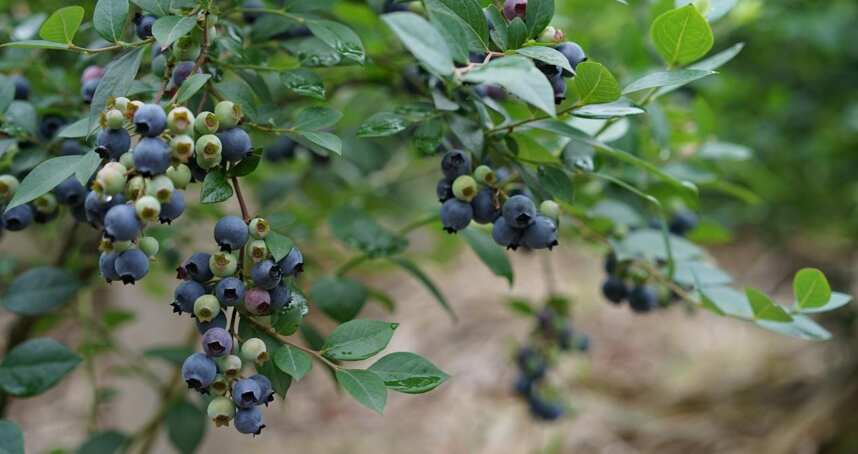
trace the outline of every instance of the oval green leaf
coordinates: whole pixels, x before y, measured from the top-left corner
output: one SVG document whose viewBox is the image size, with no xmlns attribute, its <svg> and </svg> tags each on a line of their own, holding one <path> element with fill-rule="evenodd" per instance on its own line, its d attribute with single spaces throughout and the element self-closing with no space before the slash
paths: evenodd
<svg viewBox="0 0 858 454">
<path fill-rule="evenodd" d="M 372 371 L 382 379 L 386 387 L 403 393 L 414 394 L 424 393 L 432 390 L 448 379 L 449 375 L 439 369 L 433 364 L 419 355 L 408 352 L 396 352 L 384 356 L 372 365 L 368 370 Z"/>
<path fill-rule="evenodd" d="M 331 359 L 345 361 L 355 361 L 369 358 L 385 348 L 399 324 L 374 320 L 353 320 L 340 325 L 328 336 L 322 349 L 322 354 Z"/>
<path fill-rule="evenodd" d="M 80 6 L 69 6 L 57 10 L 48 17 L 42 25 L 39 31 L 39 36 L 43 39 L 47 41 L 67 44 L 72 43 L 73 39 L 81 24 L 85 13 L 84 8 Z"/>
<path fill-rule="evenodd" d="M 656 49 L 669 66 L 683 65 L 693 62 L 704 56 L 712 47 L 714 39 L 710 25 L 692 3 L 683 7 L 667 11 L 655 19 L 652 24 L 650 33 Z"/>
<path fill-rule="evenodd" d="M 6 393 L 20 397 L 29 397 L 37 395 L 51 388 L 80 363 L 82 359 L 69 350 L 65 346 L 50 338 L 36 338 L 19 345 L 10 351 L 0 364 L 0 386 Z"/>
</svg>

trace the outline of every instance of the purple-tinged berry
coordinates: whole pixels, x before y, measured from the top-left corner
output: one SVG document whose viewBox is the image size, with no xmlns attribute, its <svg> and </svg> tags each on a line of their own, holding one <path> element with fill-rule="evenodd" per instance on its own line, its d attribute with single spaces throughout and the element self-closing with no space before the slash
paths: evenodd
<svg viewBox="0 0 858 454">
<path fill-rule="evenodd" d="M 633 311 L 639 313 L 643 313 L 648 312 L 656 308 L 658 304 L 658 294 L 655 288 L 645 285 L 637 285 L 630 293 L 628 297 L 629 304 Z"/>
<path fill-rule="evenodd" d="M 214 327 L 205 332 L 202 338 L 202 345 L 206 354 L 211 357 L 221 357 L 231 353 L 233 345 L 233 341 L 232 337 L 228 331 L 222 328 Z"/>
<path fill-rule="evenodd" d="M 171 79 L 175 87 L 180 87 L 184 82 L 191 74 L 195 67 L 196 66 L 194 61 L 182 61 L 177 63 L 174 67 Z"/>
<path fill-rule="evenodd" d="M 443 203 L 450 199 L 454 197 L 452 188 L 452 184 L 447 178 L 443 178 L 438 181 L 436 188 L 436 194 L 438 198 L 440 203 Z"/>
<path fill-rule="evenodd" d="M 246 291 L 244 301 L 244 306 L 251 314 L 258 315 L 268 315 L 271 311 L 271 298 L 269 292 L 260 288 L 253 288 Z"/>
<path fill-rule="evenodd" d="M 574 42 L 567 42 L 555 46 L 555 49 L 565 56 L 573 70 L 581 63 L 588 59 L 582 47 L 578 44 Z M 572 77 L 574 74 L 564 69 L 563 74 L 566 77 Z"/>
<path fill-rule="evenodd" d="M 503 8 L 503 12 L 504 16 L 507 20 L 511 21 L 517 17 L 521 18 L 521 20 L 525 20 L 528 1 L 526 0 L 505 0 Z"/>
</svg>

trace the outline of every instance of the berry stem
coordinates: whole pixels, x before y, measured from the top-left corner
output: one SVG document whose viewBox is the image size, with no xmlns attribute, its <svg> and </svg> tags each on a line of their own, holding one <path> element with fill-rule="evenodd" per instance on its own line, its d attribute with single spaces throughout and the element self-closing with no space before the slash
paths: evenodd
<svg viewBox="0 0 858 454">
<path fill-rule="evenodd" d="M 241 190 L 238 178 L 239 177 L 233 176 L 231 180 L 235 191 L 236 196 L 240 206 L 242 217 L 245 223 L 249 223 L 251 219 L 249 213 L 246 203 Z"/>
</svg>

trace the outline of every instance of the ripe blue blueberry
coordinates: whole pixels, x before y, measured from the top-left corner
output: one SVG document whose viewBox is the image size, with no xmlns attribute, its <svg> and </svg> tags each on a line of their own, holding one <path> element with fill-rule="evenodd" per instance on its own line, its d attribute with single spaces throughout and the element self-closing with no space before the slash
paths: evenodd
<svg viewBox="0 0 858 454">
<path fill-rule="evenodd" d="M 567 88 L 566 81 L 562 76 L 562 74 L 554 74 L 549 77 L 549 81 L 552 87 L 554 96 L 554 101 L 556 105 L 562 104 L 566 97 L 566 92 Z"/>
<path fill-rule="evenodd" d="M 251 140 L 248 134 L 241 128 L 235 127 L 219 131 L 216 135 L 220 140 L 222 145 L 222 156 L 224 160 L 231 162 L 237 162 L 243 159 L 249 155 L 251 151 Z"/>
<path fill-rule="evenodd" d="M 493 222 L 499 217 L 501 212 L 499 204 L 495 196 L 495 191 L 490 188 L 484 188 L 477 193 L 477 194 L 471 202 L 474 221 L 481 224 L 485 224 Z"/>
<path fill-rule="evenodd" d="M 265 149 L 264 156 L 268 161 L 275 162 L 290 159 L 294 157 L 297 144 L 288 137 L 284 135 L 279 137 L 276 141 Z"/>
<path fill-rule="evenodd" d="M 84 103 L 88 104 L 92 102 L 94 96 L 101 79 L 90 79 L 85 81 L 82 85 L 81 90 L 81 96 L 84 102 Z"/>
<path fill-rule="evenodd" d="M 166 130 L 167 118 L 166 113 L 160 105 L 156 104 L 145 104 L 138 108 L 133 117 L 133 121 L 136 131 L 140 134 L 147 137 L 156 137 Z"/>
<path fill-rule="evenodd" d="M 291 304 L 291 292 L 288 286 L 284 285 L 280 285 L 269 291 L 272 312 L 277 312 L 287 307 Z"/>
<path fill-rule="evenodd" d="M 282 273 L 278 265 L 272 260 L 264 260 L 252 266 L 250 276 L 256 286 L 266 290 L 274 289 L 280 282 L 282 278 Z"/>
<path fill-rule="evenodd" d="M 206 354 L 211 357 L 221 357 L 229 354 L 232 352 L 233 344 L 233 339 L 229 332 L 225 329 L 218 327 L 212 327 L 203 334 L 202 341 L 203 348 Z"/>
<path fill-rule="evenodd" d="M 45 115 L 42 119 L 39 126 L 39 136 L 47 141 L 53 138 L 66 123 L 66 121 L 63 117 L 55 115 Z"/>
<path fill-rule="evenodd" d="M 648 312 L 656 308 L 658 304 L 658 294 L 654 288 L 646 285 L 637 285 L 631 292 L 628 298 L 629 304 L 633 311 L 640 313 Z"/>
<path fill-rule="evenodd" d="M 500 245 L 515 250 L 520 244 L 523 233 L 521 230 L 509 226 L 504 217 L 500 216 L 494 222 L 492 230 L 492 236 L 495 242 Z"/>
<path fill-rule="evenodd" d="M 161 210 L 159 214 L 159 221 L 163 224 L 169 224 L 183 214 L 186 205 L 184 197 L 181 191 L 173 191 L 168 202 L 161 204 Z"/>
<path fill-rule="evenodd" d="M 683 210 L 676 213 L 669 223 L 669 231 L 674 234 L 680 236 L 684 236 L 698 225 L 698 217 L 692 212 Z"/>
<path fill-rule="evenodd" d="M 522 243 L 529 248 L 534 249 L 542 249 L 546 248 L 551 249 L 558 244 L 557 235 L 557 228 L 554 222 L 550 218 L 540 215 L 535 218 L 533 223 L 525 229 L 522 239 Z"/>
<path fill-rule="evenodd" d="M 184 81 L 190 76 L 195 66 L 195 61 L 183 61 L 176 64 L 173 70 L 172 76 L 172 80 L 173 84 L 177 87 L 181 86 Z"/>
<path fill-rule="evenodd" d="M 193 280 L 201 283 L 205 283 L 213 278 L 213 274 L 210 269 L 209 264 L 211 256 L 209 253 L 199 252 L 193 254 L 184 264 L 180 269 L 180 278 L 186 278 L 186 276 Z"/>
<path fill-rule="evenodd" d="M 247 378 L 249 379 L 240 379 L 235 382 L 232 389 L 232 395 L 234 403 L 240 408 L 249 408 L 255 406 L 262 396 L 262 391 L 257 381 Z"/>
<path fill-rule="evenodd" d="M 130 241 L 135 240 L 142 227 L 141 223 L 137 216 L 136 210 L 130 205 L 124 204 L 120 204 L 109 209 L 104 217 L 105 236 L 114 241 Z"/>
<path fill-rule="evenodd" d="M 271 381 L 264 375 L 258 374 L 253 375 L 249 379 L 256 382 L 260 389 L 260 397 L 256 404 L 256 405 L 260 405 L 264 404 L 267 406 L 268 403 L 274 400 L 274 393 Z"/>
<path fill-rule="evenodd" d="M 245 290 L 245 286 L 242 280 L 235 277 L 227 277 L 218 282 L 215 288 L 215 295 L 220 303 L 226 306 L 236 306 L 241 304 L 244 298 Z"/>
<path fill-rule="evenodd" d="M 514 389 L 516 392 L 518 394 L 526 397 L 532 394 L 533 390 L 533 380 L 521 373 L 517 379 L 514 385 Z"/>
<path fill-rule="evenodd" d="M 606 299 L 616 304 L 622 303 L 623 300 L 628 296 L 629 292 L 628 288 L 625 283 L 620 277 L 614 276 L 609 276 L 602 285 L 602 292 Z"/>
<path fill-rule="evenodd" d="M 214 360 L 202 353 L 194 353 L 185 360 L 182 366 L 182 376 L 189 388 L 202 391 L 210 385 L 214 380 L 217 374 L 217 366 Z"/>
<path fill-rule="evenodd" d="M 588 59 L 582 47 L 578 44 L 574 42 L 567 42 L 556 46 L 555 49 L 565 56 L 573 70 L 581 63 Z M 564 69 L 563 75 L 570 78 L 573 74 L 565 70 Z"/>
<path fill-rule="evenodd" d="M 203 321 L 198 318 L 194 318 L 198 332 L 202 335 L 209 330 L 216 327 L 219 328 L 226 329 L 227 325 L 227 317 L 225 311 L 219 311 L 217 315 L 211 320 Z"/>
<path fill-rule="evenodd" d="M 438 181 L 436 188 L 436 194 L 438 198 L 440 203 L 443 203 L 450 199 L 454 197 L 452 188 L 452 184 L 447 178 L 443 178 Z"/>
<path fill-rule="evenodd" d="M 3 213 L 2 218 L 5 229 L 11 231 L 20 231 L 31 225 L 34 220 L 34 211 L 30 205 L 24 204 L 9 209 Z"/>
<path fill-rule="evenodd" d="M 11 77 L 14 84 L 14 100 L 26 100 L 30 97 L 31 87 L 29 81 L 24 77 L 20 75 L 15 75 Z"/>
<path fill-rule="evenodd" d="M 471 204 L 454 198 L 446 201 L 442 206 L 440 212 L 440 217 L 444 230 L 450 233 L 454 233 L 467 227 L 473 217 L 473 211 Z"/>
<path fill-rule="evenodd" d="M 73 206 L 80 205 L 84 200 L 87 194 L 84 186 L 79 182 L 75 176 L 70 176 L 54 188 L 53 191 L 59 203 L 64 205 Z"/>
<path fill-rule="evenodd" d="M 237 216 L 225 216 L 216 223 L 214 230 L 214 236 L 215 242 L 219 245 L 222 250 L 229 251 L 238 250 L 245 245 L 249 236 L 248 228 L 243 219 Z"/>
<path fill-rule="evenodd" d="M 304 270 L 304 262 L 303 255 L 297 247 L 292 247 L 286 257 L 283 258 L 278 264 L 284 277 L 296 277 Z"/>
<path fill-rule="evenodd" d="M 142 40 L 152 37 L 152 28 L 157 18 L 154 16 L 148 15 L 144 15 L 139 17 L 135 20 L 136 26 L 136 33 L 138 37 Z"/>
<path fill-rule="evenodd" d="M 502 210 L 503 217 L 508 225 L 512 227 L 522 229 L 528 227 L 534 220 L 536 216 L 536 208 L 532 200 L 527 196 L 519 194 L 511 197 L 504 203 Z"/>
<path fill-rule="evenodd" d="M 544 355 L 529 347 L 521 347 L 517 353 L 516 358 L 517 365 L 522 373 L 523 374 L 533 380 L 538 380 L 545 376 L 547 369 L 547 362 Z"/>
<path fill-rule="evenodd" d="M 442 157 L 441 168 L 443 173 L 446 178 L 451 181 L 455 180 L 458 177 L 470 173 L 471 167 L 471 161 L 467 154 L 459 150 L 450 150 Z"/>
<path fill-rule="evenodd" d="M 98 227 L 103 226 L 105 215 L 111 208 L 125 203 L 125 197 L 120 194 L 115 195 L 104 200 L 99 194 L 94 191 L 89 191 L 85 199 L 84 204 L 87 219 L 94 226 Z"/>
<path fill-rule="evenodd" d="M 114 130 L 104 128 L 98 135 L 96 141 L 96 152 L 103 158 L 118 161 L 123 154 L 129 151 L 131 143 L 131 139 L 127 130 L 123 129 L 118 129 Z"/>
<path fill-rule="evenodd" d="M 149 272 L 149 258 L 140 249 L 129 249 L 119 254 L 115 262 L 115 268 L 117 273 L 124 284 L 133 284 L 144 277 Z"/>
<path fill-rule="evenodd" d="M 101 276 L 109 283 L 115 280 L 119 280 L 120 277 L 115 268 L 115 264 L 118 254 L 114 252 L 103 252 L 99 258 L 99 268 Z"/>
<path fill-rule="evenodd" d="M 184 281 L 179 284 L 174 291 L 174 300 L 171 305 L 173 308 L 174 313 L 182 314 L 183 313 L 193 313 L 194 302 L 201 296 L 207 293 L 203 285 L 195 281 L 191 280 L 192 281 Z"/>
<path fill-rule="evenodd" d="M 266 426 L 262 422 L 262 415 L 260 410 L 257 406 L 250 408 L 239 408 L 236 412 L 234 420 L 235 428 L 241 433 L 248 434 L 259 435 Z"/>
<path fill-rule="evenodd" d="M 135 147 L 133 153 L 133 160 L 135 169 L 144 176 L 152 176 L 164 174 L 171 163 L 171 155 L 169 147 L 166 142 L 159 138 L 155 137 L 143 137 Z"/>
<path fill-rule="evenodd" d="M 531 394 L 528 398 L 529 409 L 530 409 L 532 415 L 542 420 L 549 421 L 553 421 L 558 419 L 564 415 L 565 411 L 562 405 L 556 402 L 551 402 L 535 394 Z"/>
</svg>

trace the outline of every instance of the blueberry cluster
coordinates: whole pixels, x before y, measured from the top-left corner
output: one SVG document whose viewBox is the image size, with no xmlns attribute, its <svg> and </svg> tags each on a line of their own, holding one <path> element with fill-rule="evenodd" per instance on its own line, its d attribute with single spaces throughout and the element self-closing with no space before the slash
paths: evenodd
<svg viewBox="0 0 858 454">
<path fill-rule="evenodd" d="M 444 176 L 436 185 L 436 193 L 441 203 L 440 216 L 444 230 L 452 234 L 467 227 L 472 220 L 481 224 L 493 223 L 492 236 L 497 243 L 513 250 L 522 245 L 530 249 L 551 249 L 558 244 L 557 235 L 557 224 L 559 217 L 559 204 L 550 200 L 543 201 L 538 212 L 535 204 L 531 198 L 523 194 L 517 194 L 508 197 L 500 188 L 498 179 L 494 171 L 487 165 L 480 165 L 471 173 L 471 159 L 465 152 L 458 150 L 451 150 L 444 155 L 441 162 L 441 169 Z"/>
<path fill-rule="evenodd" d="M 288 308 L 292 302 L 292 295 L 286 279 L 297 276 L 303 269 L 303 256 L 294 246 L 287 255 L 278 262 L 273 259 L 264 240 L 271 230 L 268 222 L 261 218 L 254 218 L 248 223 L 236 216 L 225 216 L 217 222 L 214 229 L 214 238 L 220 249 L 214 254 L 196 252 L 177 270 L 181 282 L 174 291 L 173 312 L 180 314 L 189 314 L 194 318 L 202 338 L 203 353 L 194 353 L 183 362 L 182 375 L 189 388 L 216 395 L 208 407 L 208 414 L 217 426 L 226 426 L 234 419 L 235 428 L 242 433 L 259 434 L 264 427 L 259 406 L 273 400 L 273 389 L 270 381 L 265 375 L 258 373 L 246 377 L 242 375 L 242 361 L 259 365 L 269 360 L 266 344 L 259 338 L 239 339 L 235 334 L 231 323 L 228 330 L 226 311 L 230 309 L 254 316 L 270 315 Z"/>
<path fill-rule="evenodd" d="M 661 295 L 659 287 L 646 283 L 646 274 L 634 268 L 632 261 L 618 261 L 615 253 L 609 252 L 605 260 L 605 270 L 608 275 L 602 286 L 602 293 L 609 302 L 619 304 L 628 301 L 630 308 L 637 313 L 646 313 L 660 307 Z M 670 302 L 665 301 L 665 305 Z"/>
</svg>

